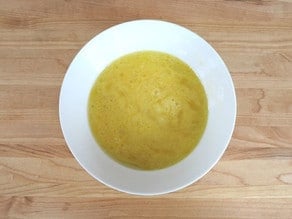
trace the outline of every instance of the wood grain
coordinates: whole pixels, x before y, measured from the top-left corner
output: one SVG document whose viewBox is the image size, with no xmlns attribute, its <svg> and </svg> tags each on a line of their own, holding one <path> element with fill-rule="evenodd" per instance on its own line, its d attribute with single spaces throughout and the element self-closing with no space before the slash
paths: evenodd
<svg viewBox="0 0 292 219">
<path fill-rule="evenodd" d="M 126 218 L 144 217 L 149 218 L 181 217 L 204 218 L 290 218 L 292 213 L 292 1 L 288 0 L 214 0 L 210 1 L 172 0 L 150 1 L 118 0 L 101 1 L 85 0 L 20 1 L 16 0 L 6 1 L 0 0 L 0 217 L 7 218 L 103 218 L 107 217 Z M 238 107 L 236 125 L 230 145 L 220 162 L 204 177 L 194 184 L 178 192 L 156 197 L 140 197 L 124 194 L 108 188 L 95 180 L 84 171 L 70 153 L 63 138 L 59 124 L 58 111 L 58 100 L 60 88 L 66 69 L 78 51 L 88 40 L 108 27 L 125 21 L 146 18 L 167 20 L 185 26 L 202 36 L 220 53 L 231 73 L 236 89 Z"/>
<path fill-rule="evenodd" d="M 204 198 L 195 200 L 187 198 L 179 198 L 170 200 L 166 198 L 120 198 L 118 199 L 114 198 L 106 199 L 102 198 L 98 199 L 88 198 L 58 198 L 36 197 L 17 197 L 7 198 L 5 197 L 0 199 L 2 207 L 1 211 L 16 218 L 24 216 L 30 218 L 54 218 L 58 217 L 67 218 L 78 218 L 82 217 L 91 218 L 142 218 L 163 218 L 167 217 L 176 218 L 188 217 L 209 218 L 279 218 L 279 215 L 288 218 L 291 214 L 290 203 L 290 199 L 257 199 L 259 198 L 245 200 L 237 199 L 206 199 Z M 132 209 L 130 206 L 136 206 Z"/>
</svg>

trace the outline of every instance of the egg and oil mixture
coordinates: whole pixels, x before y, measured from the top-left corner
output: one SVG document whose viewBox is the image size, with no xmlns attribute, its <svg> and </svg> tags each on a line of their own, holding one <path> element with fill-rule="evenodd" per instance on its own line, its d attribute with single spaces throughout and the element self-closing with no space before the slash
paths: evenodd
<svg viewBox="0 0 292 219">
<path fill-rule="evenodd" d="M 208 115 L 208 105 L 205 91 L 199 79 L 190 67 L 178 58 L 165 53 L 153 51 L 142 51 L 126 55 L 116 60 L 104 69 L 94 84 L 90 93 L 88 104 L 88 117 L 93 136 L 104 151 L 115 160 L 129 167 L 146 170 L 152 170 L 168 167 L 178 162 L 191 153 L 198 143 L 205 129 Z"/>
</svg>

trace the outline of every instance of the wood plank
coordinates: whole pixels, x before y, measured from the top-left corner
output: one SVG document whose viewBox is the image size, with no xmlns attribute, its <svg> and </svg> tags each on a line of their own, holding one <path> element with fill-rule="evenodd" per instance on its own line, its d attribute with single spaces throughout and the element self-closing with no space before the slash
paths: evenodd
<svg viewBox="0 0 292 219">
<path fill-rule="evenodd" d="M 54 158 L 50 159 L 2 157 L 0 163 L 1 167 L 0 172 L 0 192 L 2 195 L 25 196 L 42 196 L 53 197 L 51 196 L 66 197 L 74 196 L 77 197 L 123 197 L 128 196 L 108 188 L 96 181 L 83 170 L 73 158 Z M 275 158 L 238 160 L 223 160 L 219 163 L 204 177 L 196 183 L 180 191 L 164 196 L 171 198 L 177 197 L 181 198 L 185 197 L 208 198 L 216 197 L 219 198 L 250 198 L 254 197 L 273 198 L 288 198 L 292 196 L 292 190 L 291 186 L 292 180 L 292 168 L 291 156 L 283 160 L 280 156 Z"/>
<path fill-rule="evenodd" d="M 251 126 L 237 126 L 234 131 L 232 139 L 223 158 L 227 160 L 234 159 L 238 159 L 242 160 L 247 159 L 287 158 L 286 159 L 292 158 L 292 138 L 291 134 L 292 130 L 289 126 L 287 127 L 283 126 L 279 127 Z M 4 131 L 3 130 L 0 140 L 1 140 L 0 147 L 0 157 L 37 157 L 46 159 L 49 158 L 73 158 L 62 136 L 60 128 L 59 127 L 57 132 L 59 136 L 58 138 L 52 129 L 49 134 L 45 135 L 48 131 L 47 129 L 41 129 L 33 135 L 27 132 L 24 132 L 20 127 L 17 135 L 3 136 Z M 31 130 L 31 124 L 27 126 Z M 16 131 L 15 126 L 13 131 Z"/>
<path fill-rule="evenodd" d="M 258 198 L 244 199 L 197 198 L 187 198 L 171 199 L 159 198 L 155 199 L 149 198 L 138 198 L 134 197 L 130 198 L 79 198 L 35 197 L 31 196 L 19 197 L 2 197 L 0 199 L 0 211 L 5 213 L 1 216 L 15 218 L 23 217 L 32 218 L 54 218 L 58 217 L 67 218 L 81 218 L 79 217 L 92 218 L 145 218 L 186 218 L 239 218 L 278 218 L 280 214 L 284 218 L 288 218 L 292 213 L 291 203 L 289 199 L 282 198 L 270 199 L 260 199 Z"/>
<path fill-rule="evenodd" d="M 202 0 L 196 1 L 187 0 L 179 1 L 172 0 L 168 1 L 164 0 L 158 2 L 154 0 L 144 1 L 134 1 L 112 0 L 108 1 L 104 0 L 100 1 L 87 0 L 77 1 L 62 1 L 54 0 L 49 2 L 45 1 L 33 1 L 25 3 L 13 0 L 7 5 L 4 0 L 0 2 L 1 6 L 1 14 L 7 16 L 2 18 L 6 25 L 23 26 L 29 26 L 39 21 L 39 19 L 45 18 L 50 19 L 77 20 L 81 18 L 81 20 L 91 19 L 92 20 L 116 20 L 123 21 L 135 18 L 137 19 L 150 17 L 158 19 L 163 19 L 170 20 L 175 19 L 180 21 L 197 22 L 208 22 L 212 21 L 218 23 L 264 23 L 269 22 L 278 26 L 285 25 L 291 25 L 288 20 L 292 18 L 290 13 L 291 5 L 289 1 L 278 0 L 274 1 L 248 1 L 226 0 L 228 1 L 212 0 L 207 2 Z M 23 15 L 26 19 L 16 19 Z"/>
</svg>

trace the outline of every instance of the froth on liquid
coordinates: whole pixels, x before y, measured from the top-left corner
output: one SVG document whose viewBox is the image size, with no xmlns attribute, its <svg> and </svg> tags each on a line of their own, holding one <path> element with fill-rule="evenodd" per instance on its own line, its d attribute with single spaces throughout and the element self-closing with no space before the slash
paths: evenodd
<svg viewBox="0 0 292 219">
<path fill-rule="evenodd" d="M 149 170 L 165 168 L 178 162 L 187 156 L 197 145 L 205 129 L 208 113 L 207 98 L 201 82 L 191 68 L 181 60 L 168 54 L 154 51 L 142 51 L 126 55 L 112 62 L 99 76 L 93 86 L 88 100 L 88 117 L 93 136 L 104 151 L 115 160 L 127 166 L 140 169 Z"/>
</svg>

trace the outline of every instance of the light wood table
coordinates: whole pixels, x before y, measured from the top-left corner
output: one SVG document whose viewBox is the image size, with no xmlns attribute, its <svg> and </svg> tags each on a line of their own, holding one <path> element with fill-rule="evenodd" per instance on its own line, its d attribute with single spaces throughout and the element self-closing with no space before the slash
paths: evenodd
<svg viewBox="0 0 292 219">
<path fill-rule="evenodd" d="M 79 1 L 69 0 L 32 1 L 0 0 L 0 218 L 95 218 L 112 217 L 117 218 L 152 217 L 245 218 L 292 218 L 292 0 L 273 1 L 255 0 L 169 1 L 117 0 L 103 1 L 83 0 Z M 91 38 L 106 28 L 122 22 L 142 18 L 162 19 L 180 24 L 196 32 L 208 41 L 220 54 L 230 70 L 235 84 L 238 103 L 238 112 L 235 130 L 230 144 L 222 159 L 207 175 L 194 184 L 178 192 L 154 197 L 141 197 L 124 194 L 106 187 L 87 174 L 72 156 L 62 136 L 58 116 L 58 100 L 61 83 L 68 66 L 80 48 Z"/>
</svg>

